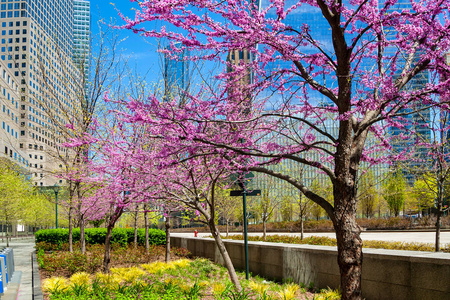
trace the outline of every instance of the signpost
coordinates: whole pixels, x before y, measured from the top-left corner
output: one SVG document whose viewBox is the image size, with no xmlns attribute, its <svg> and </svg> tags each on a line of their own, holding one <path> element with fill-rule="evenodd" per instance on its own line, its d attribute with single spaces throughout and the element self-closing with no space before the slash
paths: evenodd
<svg viewBox="0 0 450 300">
<path fill-rule="evenodd" d="M 244 177 L 237 180 L 239 186 L 242 190 L 236 190 L 230 191 L 230 196 L 243 196 L 243 211 L 244 233 L 244 241 L 245 255 L 246 275 L 246 279 L 249 280 L 249 268 L 248 251 L 247 218 L 246 200 L 246 196 L 258 196 L 261 194 L 261 190 L 254 190 L 248 193 L 245 187 L 246 181 L 250 181 L 254 176 L 253 173 L 247 173 Z M 235 176 L 232 176 L 232 180 L 233 178 Z"/>
</svg>

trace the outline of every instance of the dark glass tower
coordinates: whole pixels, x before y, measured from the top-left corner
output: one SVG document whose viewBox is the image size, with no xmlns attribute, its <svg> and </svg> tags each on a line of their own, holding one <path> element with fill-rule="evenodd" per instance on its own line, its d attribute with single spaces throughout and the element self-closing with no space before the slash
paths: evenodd
<svg viewBox="0 0 450 300">
<path fill-rule="evenodd" d="M 164 89 L 165 97 L 166 101 L 169 101 L 176 97 L 179 97 L 181 102 L 185 92 L 188 88 L 189 84 L 189 66 L 187 58 L 189 54 L 187 50 L 184 49 L 177 53 L 175 57 L 164 54 Z M 170 49 L 168 46 L 166 49 Z"/>
</svg>

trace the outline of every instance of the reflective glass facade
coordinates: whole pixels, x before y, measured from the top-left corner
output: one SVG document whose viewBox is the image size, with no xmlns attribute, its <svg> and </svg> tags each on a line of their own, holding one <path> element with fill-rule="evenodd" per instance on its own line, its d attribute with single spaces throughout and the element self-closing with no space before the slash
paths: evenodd
<svg viewBox="0 0 450 300">
<path fill-rule="evenodd" d="M 175 57 L 171 57 L 165 53 L 164 58 L 164 74 L 165 96 L 167 100 L 168 100 L 181 95 L 188 88 L 189 80 L 189 65 L 187 60 L 185 59 L 189 54 L 187 50 L 183 50 Z"/>
<path fill-rule="evenodd" d="M 74 4 L 73 40 L 73 57 L 75 65 L 79 67 L 79 68 L 84 65 L 86 69 L 88 64 L 88 59 L 90 55 L 90 28 L 91 24 L 90 17 L 90 2 L 85 0 L 74 0 L 73 4 Z"/>
<path fill-rule="evenodd" d="M 426 167 L 423 162 L 418 162 L 425 160 L 428 150 L 422 146 L 417 146 L 421 142 L 431 142 L 431 131 L 429 127 L 431 122 L 431 112 L 429 108 L 425 109 L 425 105 L 417 104 L 415 107 L 402 110 L 400 113 L 408 113 L 400 119 L 404 126 L 403 128 L 398 128 L 394 127 L 390 128 L 390 134 L 393 138 L 392 145 L 394 153 L 400 153 L 404 152 L 408 154 L 415 153 L 415 158 L 403 163 L 404 173 L 411 184 L 414 179 L 413 173 L 417 172 Z M 429 73 L 426 71 L 423 72 L 411 79 L 405 89 L 410 90 L 416 90 L 424 88 L 429 81 Z M 412 9 L 410 0 L 400 0 L 392 7 L 391 11 L 399 11 Z M 394 78 L 400 76 L 405 62 L 402 58 L 408 55 L 402 55 L 397 63 L 397 71 L 393 74 Z M 396 39 L 397 31 L 387 28 L 385 29 L 391 40 Z M 392 56 L 396 55 L 397 49 L 393 47 L 388 47 L 386 51 L 388 55 Z M 417 62 L 419 59 L 419 53 L 414 58 Z M 411 111 L 419 111 L 413 113 Z"/>
</svg>

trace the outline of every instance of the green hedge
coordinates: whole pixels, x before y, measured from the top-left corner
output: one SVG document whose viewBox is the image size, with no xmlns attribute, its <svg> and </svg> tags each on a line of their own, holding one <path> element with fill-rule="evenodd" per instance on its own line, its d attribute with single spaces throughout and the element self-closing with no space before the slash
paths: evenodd
<svg viewBox="0 0 450 300">
<path fill-rule="evenodd" d="M 166 239 L 165 232 L 161 230 L 157 229 L 149 229 L 149 243 L 155 245 L 165 245 L 166 241 Z M 141 228 L 138 228 L 137 232 L 138 242 L 139 245 L 145 245 L 145 229 Z M 127 243 L 129 244 L 133 244 L 134 242 L 134 229 L 132 228 L 123 229 L 126 231 L 127 237 Z"/>
<path fill-rule="evenodd" d="M 35 233 L 36 243 L 43 242 L 54 244 L 59 244 L 68 243 L 69 229 L 46 229 L 44 230 L 40 230 Z M 112 231 L 112 235 L 111 242 L 123 246 L 134 243 L 134 229 L 114 228 Z M 104 244 L 106 236 L 106 228 L 89 228 L 85 229 L 86 243 L 91 244 Z M 149 229 L 149 243 L 153 245 L 165 245 L 165 232 L 157 229 Z M 145 244 L 145 230 L 141 228 L 142 229 L 138 229 L 138 242 L 141 246 Z M 80 228 L 73 228 L 73 242 L 78 242 L 80 239 Z"/>
</svg>

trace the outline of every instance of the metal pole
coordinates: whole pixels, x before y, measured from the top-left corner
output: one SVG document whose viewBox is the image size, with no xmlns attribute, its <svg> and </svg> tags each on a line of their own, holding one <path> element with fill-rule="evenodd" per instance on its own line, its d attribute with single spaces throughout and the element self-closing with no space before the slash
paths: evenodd
<svg viewBox="0 0 450 300">
<path fill-rule="evenodd" d="M 248 245 L 247 226 L 247 218 L 246 201 L 246 197 L 247 193 L 245 189 L 244 188 L 243 195 L 243 204 L 244 224 L 244 238 L 245 256 L 246 276 L 247 281 L 249 278 L 249 269 L 248 250 Z"/>
<path fill-rule="evenodd" d="M 58 226 L 58 192 L 55 191 L 55 227 L 57 230 Z"/>
</svg>

